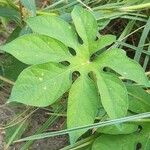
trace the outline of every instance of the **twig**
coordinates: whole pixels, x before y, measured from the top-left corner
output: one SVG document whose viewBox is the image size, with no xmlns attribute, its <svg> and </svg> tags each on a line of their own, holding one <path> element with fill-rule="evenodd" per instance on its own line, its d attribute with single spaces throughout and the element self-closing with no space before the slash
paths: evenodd
<svg viewBox="0 0 150 150">
<path fill-rule="evenodd" d="M 84 6 L 91 11 L 94 11 L 92 9 L 80 0 L 76 0 Z"/>
<path fill-rule="evenodd" d="M 150 71 L 149 71 L 145 73 L 148 77 L 150 75 Z"/>
<path fill-rule="evenodd" d="M 44 10 L 51 9 L 62 3 L 66 1 L 67 0 L 60 0 L 60 1 L 53 3 L 55 4 L 50 5 L 43 9 Z"/>
<path fill-rule="evenodd" d="M 12 85 L 14 85 L 16 83 L 0 75 L 0 80 L 1 80 Z"/>
</svg>

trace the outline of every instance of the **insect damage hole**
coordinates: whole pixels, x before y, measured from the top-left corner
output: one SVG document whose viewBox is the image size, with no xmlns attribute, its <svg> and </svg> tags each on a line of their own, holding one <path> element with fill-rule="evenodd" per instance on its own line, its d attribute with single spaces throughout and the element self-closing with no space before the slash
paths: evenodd
<svg viewBox="0 0 150 150">
<path fill-rule="evenodd" d="M 78 71 L 74 71 L 72 74 L 72 79 L 73 83 L 80 75 L 80 72 Z"/>
<path fill-rule="evenodd" d="M 141 127 L 143 126 L 139 125 L 137 131 L 139 134 L 141 132 L 143 128 Z"/>
<path fill-rule="evenodd" d="M 108 72 L 109 68 L 108 67 L 104 67 L 103 70 L 104 72 Z"/>
<path fill-rule="evenodd" d="M 63 61 L 59 63 L 65 66 L 69 66 L 70 64 L 71 63 L 67 61 Z"/>
<path fill-rule="evenodd" d="M 141 150 L 142 146 L 143 145 L 139 142 L 138 144 L 137 142 L 136 149 L 137 150 Z"/>
<path fill-rule="evenodd" d="M 76 56 L 76 51 L 72 48 L 69 47 L 69 51 L 71 55 Z"/>
<path fill-rule="evenodd" d="M 82 38 L 78 35 L 78 40 L 81 45 L 83 44 L 83 42 Z"/>
</svg>

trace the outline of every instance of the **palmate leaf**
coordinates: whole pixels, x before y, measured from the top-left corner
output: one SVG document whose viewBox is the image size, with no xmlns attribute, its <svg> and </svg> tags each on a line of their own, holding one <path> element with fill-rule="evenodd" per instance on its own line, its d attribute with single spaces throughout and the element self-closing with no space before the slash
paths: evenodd
<svg viewBox="0 0 150 150">
<path fill-rule="evenodd" d="M 112 150 L 135 150 L 137 148 L 137 144 L 140 144 L 142 149 L 145 150 L 149 150 L 150 144 L 150 134 L 149 129 L 150 131 L 149 123 L 142 125 L 142 130 L 139 134 L 139 132 L 132 133 L 134 134 L 122 135 L 106 135 L 104 134 L 97 138 L 94 142 L 92 148 L 92 150 L 110 150 L 110 146 Z"/>
<path fill-rule="evenodd" d="M 58 17 L 54 16 L 39 16 L 28 19 L 27 22 L 31 29 L 38 34 L 34 34 L 23 36 L 2 47 L 3 50 L 11 54 L 20 60 L 28 64 L 35 64 L 24 70 L 20 75 L 12 91 L 11 96 L 9 101 L 15 101 L 30 105 L 42 107 L 43 106 L 47 106 L 53 103 L 70 88 L 68 103 L 67 114 L 68 114 L 67 123 L 68 128 L 71 128 L 88 124 L 94 122 L 98 107 L 101 107 L 101 103 L 110 118 L 117 118 L 126 116 L 128 108 L 128 102 L 127 91 L 122 81 L 118 79 L 118 77 L 111 73 L 105 72 L 102 70 L 106 67 L 110 68 L 126 78 L 143 85 L 147 85 L 148 81 L 140 65 L 129 59 L 121 49 L 110 49 L 101 54 L 92 61 L 91 62 L 90 56 L 97 51 L 111 44 L 115 41 L 115 37 L 111 35 L 100 36 L 96 41 L 97 27 L 95 19 L 91 13 L 76 5 L 72 13 L 72 16 L 77 32 L 66 22 Z M 70 140 L 73 144 L 86 130 L 70 134 Z M 74 81 L 72 87 L 72 73 L 75 71 L 79 71 L 80 76 Z M 70 53 L 67 47 L 73 48 L 76 52 L 75 56 Z M 69 66 L 62 65 L 62 61 L 68 61 Z M 83 42 L 81 45 L 77 35 L 79 35 Z M 101 97 L 101 102 L 99 102 L 98 101 Z"/>
</svg>

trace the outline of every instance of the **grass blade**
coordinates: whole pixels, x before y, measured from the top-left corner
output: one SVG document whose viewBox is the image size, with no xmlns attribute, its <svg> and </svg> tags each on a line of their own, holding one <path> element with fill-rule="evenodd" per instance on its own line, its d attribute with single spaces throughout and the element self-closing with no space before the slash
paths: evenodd
<svg viewBox="0 0 150 150">
<path fill-rule="evenodd" d="M 137 51 L 136 51 L 134 59 L 138 62 L 140 61 L 140 59 L 142 52 L 145 42 L 146 39 L 150 30 L 150 16 L 146 24 L 141 37 L 139 42 Z"/>
<path fill-rule="evenodd" d="M 150 59 L 150 55 L 148 57 L 148 54 L 145 58 L 143 67 L 144 69 L 145 70 L 146 70 L 148 63 Z M 150 54 L 150 47 L 149 45 L 147 53 L 149 53 Z"/>
<path fill-rule="evenodd" d="M 135 121 L 139 119 L 144 118 L 150 117 L 150 112 L 146 112 L 148 113 L 143 113 L 131 116 L 121 118 L 117 119 L 111 120 L 106 121 L 93 124 L 84 126 L 77 127 L 75 128 L 67 129 L 59 131 L 53 132 L 49 132 L 41 134 L 31 136 L 15 141 L 16 142 L 20 142 L 24 141 L 33 140 L 41 139 L 55 136 L 62 135 L 77 131 L 77 130 L 86 129 L 91 129 L 101 127 L 108 126 L 110 125 L 122 123 L 131 121 Z"/>
</svg>

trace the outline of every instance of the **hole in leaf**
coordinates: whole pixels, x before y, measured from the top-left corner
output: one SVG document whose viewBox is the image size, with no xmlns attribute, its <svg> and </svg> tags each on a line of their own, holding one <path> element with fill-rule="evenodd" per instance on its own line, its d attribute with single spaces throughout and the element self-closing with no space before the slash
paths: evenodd
<svg viewBox="0 0 150 150">
<path fill-rule="evenodd" d="M 136 150 L 141 150 L 142 146 L 142 144 L 141 143 L 137 143 L 136 148 Z"/>
<path fill-rule="evenodd" d="M 65 66 L 69 66 L 70 64 L 71 63 L 67 61 L 63 61 L 59 63 Z"/>
<path fill-rule="evenodd" d="M 74 57 L 76 55 L 76 51 L 72 48 L 69 47 L 69 51 Z"/>
<path fill-rule="evenodd" d="M 141 127 L 143 126 L 139 125 L 137 131 L 139 134 L 141 132 L 143 128 Z"/>
<path fill-rule="evenodd" d="M 107 67 L 104 67 L 103 70 L 105 72 L 109 72 L 111 70 Z"/>
<path fill-rule="evenodd" d="M 90 58 L 90 62 L 94 61 L 96 57 L 96 54 L 95 53 L 91 55 Z"/>
<path fill-rule="evenodd" d="M 94 72 L 92 71 L 91 70 L 88 74 L 89 78 L 93 80 L 94 82 L 96 80 L 96 76 Z"/>
<path fill-rule="evenodd" d="M 108 67 L 104 67 L 103 70 L 105 72 L 106 72 L 112 73 L 119 76 L 119 74 L 112 69 Z"/>
<path fill-rule="evenodd" d="M 93 77 L 92 72 L 91 70 L 88 74 L 89 78 L 93 79 L 92 78 L 92 75 Z"/>
<path fill-rule="evenodd" d="M 83 41 L 80 36 L 78 36 L 78 40 L 81 45 L 83 44 Z"/>
<path fill-rule="evenodd" d="M 96 37 L 95 40 L 96 41 L 100 38 Z"/>
<path fill-rule="evenodd" d="M 78 71 L 74 71 L 72 74 L 72 78 L 73 82 L 80 76 L 80 72 Z"/>
<path fill-rule="evenodd" d="M 93 61 L 100 55 L 105 51 L 107 50 L 104 48 L 102 49 L 101 49 L 92 54 L 90 58 L 90 61 Z"/>
</svg>

